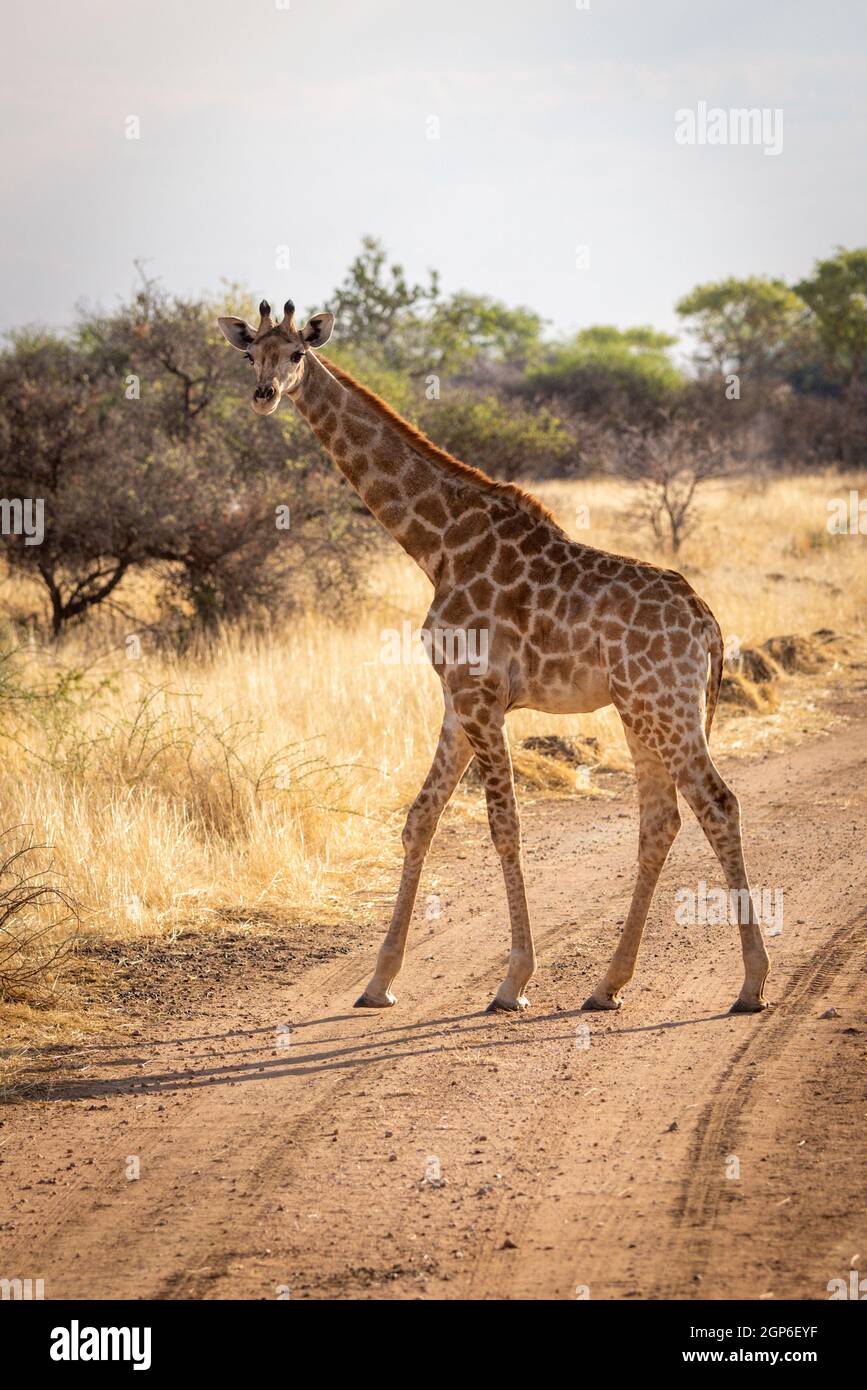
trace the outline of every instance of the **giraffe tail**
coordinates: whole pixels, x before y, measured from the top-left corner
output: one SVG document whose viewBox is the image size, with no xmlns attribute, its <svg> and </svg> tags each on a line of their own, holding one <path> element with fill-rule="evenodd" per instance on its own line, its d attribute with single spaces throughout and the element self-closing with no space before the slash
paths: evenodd
<svg viewBox="0 0 867 1390">
<path fill-rule="evenodd" d="M 705 731 L 709 740 L 711 727 L 718 700 L 722 680 L 724 657 L 724 645 L 721 631 L 717 622 L 712 619 L 706 631 L 709 660 L 709 675 L 707 691 Z"/>
</svg>

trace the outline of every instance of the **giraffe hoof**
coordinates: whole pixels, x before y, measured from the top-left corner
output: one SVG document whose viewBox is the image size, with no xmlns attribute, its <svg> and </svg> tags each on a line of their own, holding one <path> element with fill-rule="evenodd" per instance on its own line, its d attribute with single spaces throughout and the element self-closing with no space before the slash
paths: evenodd
<svg viewBox="0 0 867 1390">
<path fill-rule="evenodd" d="M 514 1001 L 504 1000 L 496 995 L 484 1012 L 488 1013 L 525 1011 L 529 1006 L 530 1002 L 528 998 L 522 995 L 517 997 Z"/>
<path fill-rule="evenodd" d="M 374 999 L 366 992 L 361 995 L 355 1002 L 353 1007 L 358 1008 L 387 1008 L 395 1005 L 397 1001 L 395 996 L 388 991 L 382 999 Z"/>
<path fill-rule="evenodd" d="M 769 1001 L 762 999 L 752 1001 L 739 998 L 732 1005 L 729 1010 L 729 1014 L 757 1013 L 765 1010 L 770 1007 Z"/>
<path fill-rule="evenodd" d="M 602 999 L 597 998 L 595 995 L 591 995 L 584 1002 L 581 1007 L 581 1011 L 617 1011 L 621 1009 L 623 1005 L 623 1001 L 618 998 L 607 996 Z"/>
</svg>

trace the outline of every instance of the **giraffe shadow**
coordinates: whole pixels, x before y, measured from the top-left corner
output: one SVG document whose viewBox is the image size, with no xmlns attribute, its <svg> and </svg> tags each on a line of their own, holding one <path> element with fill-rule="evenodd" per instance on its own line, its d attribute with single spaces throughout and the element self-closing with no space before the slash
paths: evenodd
<svg viewBox="0 0 867 1390">
<path fill-rule="evenodd" d="M 448 1053 L 487 1052 L 559 1042 L 573 1046 L 575 1021 L 588 1017 L 579 1008 L 527 1018 L 473 1012 L 390 1026 L 373 1039 L 361 1032 L 355 1038 L 321 1039 L 306 1048 L 292 1041 L 280 1057 L 263 1057 L 260 1050 L 248 1061 L 240 1048 L 219 1062 L 192 1071 L 189 1057 L 183 1065 L 141 1076 L 122 1072 L 113 1076 L 64 1079 L 51 1086 L 45 1101 L 105 1100 L 126 1095 L 146 1096 L 187 1093 L 214 1088 L 289 1080 L 362 1067 Z M 617 1040 L 634 1034 L 705 1025 L 730 1017 L 726 1012 L 623 1028 L 614 1026 L 594 1030 L 596 1045 L 617 1046 Z M 355 1015 L 335 1014 L 293 1026 L 291 1037 L 308 1026 L 354 1020 Z M 114 1069 L 147 1062 L 147 1058 L 116 1057 L 95 1065 Z M 219 1042 L 238 1034 L 203 1035 L 189 1041 Z M 270 1029 L 254 1029 L 240 1035 L 245 1037 L 274 1031 Z"/>
</svg>

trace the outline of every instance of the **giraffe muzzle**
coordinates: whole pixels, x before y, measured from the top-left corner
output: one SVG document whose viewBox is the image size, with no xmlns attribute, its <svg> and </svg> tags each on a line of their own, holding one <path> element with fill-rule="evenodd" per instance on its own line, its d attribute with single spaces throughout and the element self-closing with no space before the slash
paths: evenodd
<svg viewBox="0 0 867 1390">
<path fill-rule="evenodd" d="M 277 408 L 280 398 L 279 391 L 272 385 L 260 385 L 254 389 L 251 405 L 255 412 L 262 414 L 270 414 Z"/>
</svg>

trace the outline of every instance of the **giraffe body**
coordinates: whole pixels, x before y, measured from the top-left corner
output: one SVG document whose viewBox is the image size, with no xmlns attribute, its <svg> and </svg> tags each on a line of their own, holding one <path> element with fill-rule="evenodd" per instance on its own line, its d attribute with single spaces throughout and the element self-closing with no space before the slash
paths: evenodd
<svg viewBox="0 0 867 1390">
<path fill-rule="evenodd" d="M 760 1011 L 769 962 L 751 897 L 742 853 L 739 804 L 712 762 L 707 741 L 722 672 L 723 647 L 720 629 L 709 608 L 679 573 L 576 543 L 541 504 L 514 485 L 500 483 L 446 455 L 352 377 L 311 350 L 327 341 L 334 318 L 318 314 L 300 331 L 290 302 L 276 328 L 264 303 L 258 331 L 234 318 L 219 321 L 228 340 L 251 358 L 258 373 L 253 408 L 267 415 L 287 394 L 369 509 L 420 566 L 433 585 L 433 601 L 423 624 L 444 696 L 444 714 L 436 755 L 403 830 L 404 867 L 391 921 L 372 978 L 357 1005 L 382 1008 L 395 1002 L 392 986 L 404 961 L 409 924 L 423 863 L 440 815 L 473 756 L 484 782 L 492 840 L 501 860 L 513 937 L 507 974 L 489 1007 L 510 1010 L 527 1007 L 525 989 L 537 964 L 524 886 L 518 812 L 504 716 L 517 707 L 576 714 L 614 703 L 622 719 L 638 778 L 640 820 L 637 882 L 627 919 L 613 959 L 584 1007 L 619 1009 L 622 991 L 632 978 L 646 916 L 658 878 L 680 824 L 677 790 L 694 811 L 723 868 L 729 889 L 737 889 L 745 979 L 733 1011 Z M 456 647 L 445 638 L 474 631 L 486 634 L 484 664 L 466 659 L 470 644 Z"/>
</svg>

